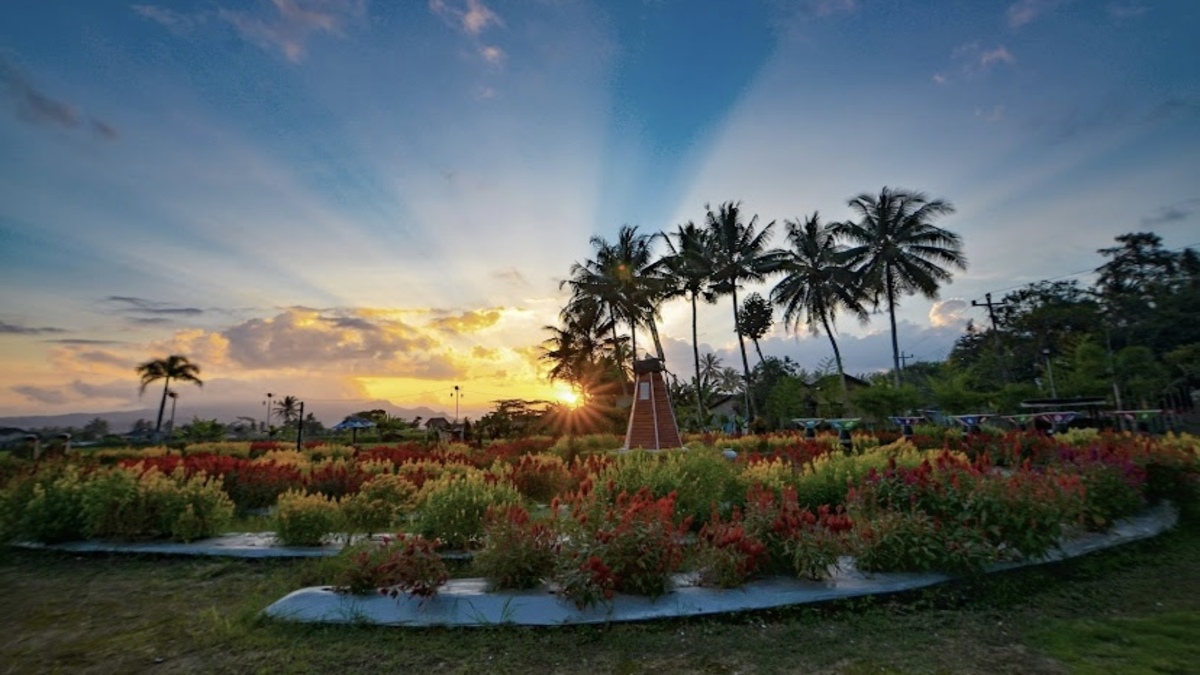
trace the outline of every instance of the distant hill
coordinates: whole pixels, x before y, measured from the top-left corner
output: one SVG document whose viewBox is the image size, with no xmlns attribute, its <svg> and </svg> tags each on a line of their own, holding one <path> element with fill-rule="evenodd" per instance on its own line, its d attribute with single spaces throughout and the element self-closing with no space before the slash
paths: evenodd
<svg viewBox="0 0 1200 675">
<path fill-rule="evenodd" d="M 153 423 L 157 416 L 157 407 L 136 410 L 62 414 L 56 415 L 0 417 L 0 427 L 15 427 L 20 429 L 82 427 L 97 417 L 105 419 L 114 433 L 124 433 L 130 430 L 137 420 L 146 419 Z M 440 416 L 450 418 L 450 414 L 425 407 L 401 408 L 383 400 L 369 401 L 329 401 L 307 404 L 305 414 L 313 413 L 317 419 L 327 426 L 335 424 L 349 415 L 359 411 L 382 409 L 392 416 L 410 420 L 417 416 L 427 419 Z M 263 405 L 218 404 L 210 405 L 181 406 L 176 415 L 176 426 L 182 426 L 196 417 L 203 419 L 215 419 L 224 423 L 234 422 L 237 418 L 242 416 L 265 421 Z"/>
</svg>

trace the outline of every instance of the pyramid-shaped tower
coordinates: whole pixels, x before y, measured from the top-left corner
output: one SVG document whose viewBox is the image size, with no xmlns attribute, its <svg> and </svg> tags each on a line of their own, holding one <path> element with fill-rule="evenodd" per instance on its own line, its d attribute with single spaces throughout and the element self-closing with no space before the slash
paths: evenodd
<svg viewBox="0 0 1200 675">
<path fill-rule="evenodd" d="M 649 357 L 634 362 L 635 383 L 633 400 L 624 447 L 628 449 L 650 449 L 654 450 L 680 448 L 682 444 L 669 394 L 662 375 L 664 369 L 662 361 L 656 358 Z"/>
</svg>

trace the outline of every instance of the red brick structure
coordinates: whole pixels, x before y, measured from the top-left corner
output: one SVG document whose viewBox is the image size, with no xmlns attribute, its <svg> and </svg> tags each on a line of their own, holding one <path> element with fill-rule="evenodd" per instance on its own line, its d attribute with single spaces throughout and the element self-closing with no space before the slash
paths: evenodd
<svg viewBox="0 0 1200 675">
<path fill-rule="evenodd" d="M 682 444 L 669 394 L 662 375 L 663 365 L 659 359 L 647 358 L 634 362 L 635 383 L 633 400 L 624 447 L 628 449 L 646 449 L 655 450 L 681 448 Z"/>
</svg>

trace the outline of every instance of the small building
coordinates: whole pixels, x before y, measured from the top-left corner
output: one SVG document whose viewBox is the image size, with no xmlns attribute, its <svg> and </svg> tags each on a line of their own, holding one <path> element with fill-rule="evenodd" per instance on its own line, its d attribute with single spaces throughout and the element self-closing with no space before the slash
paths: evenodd
<svg viewBox="0 0 1200 675">
<path fill-rule="evenodd" d="M 452 425 L 450 421 L 444 417 L 432 417 L 425 421 L 425 429 L 432 431 L 442 431 L 450 429 Z"/>
</svg>

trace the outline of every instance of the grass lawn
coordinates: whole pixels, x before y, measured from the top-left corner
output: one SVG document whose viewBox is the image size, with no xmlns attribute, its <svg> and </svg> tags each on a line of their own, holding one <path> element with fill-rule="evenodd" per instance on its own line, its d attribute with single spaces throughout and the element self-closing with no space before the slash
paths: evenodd
<svg viewBox="0 0 1200 675">
<path fill-rule="evenodd" d="M 669 672 L 992 673 L 1192 673 L 1200 659 L 1200 519 L 1193 512 L 1173 532 L 1161 538 L 1055 565 L 1006 573 L 897 596 L 710 618 L 595 627 L 443 629 L 295 625 L 259 619 L 257 612 L 287 592 L 324 581 L 319 560 L 234 560 L 136 556 L 79 556 L 43 551 L 0 549 L 0 671 L 16 673 L 49 672 L 488 672 L 665 673 Z"/>
</svg>

